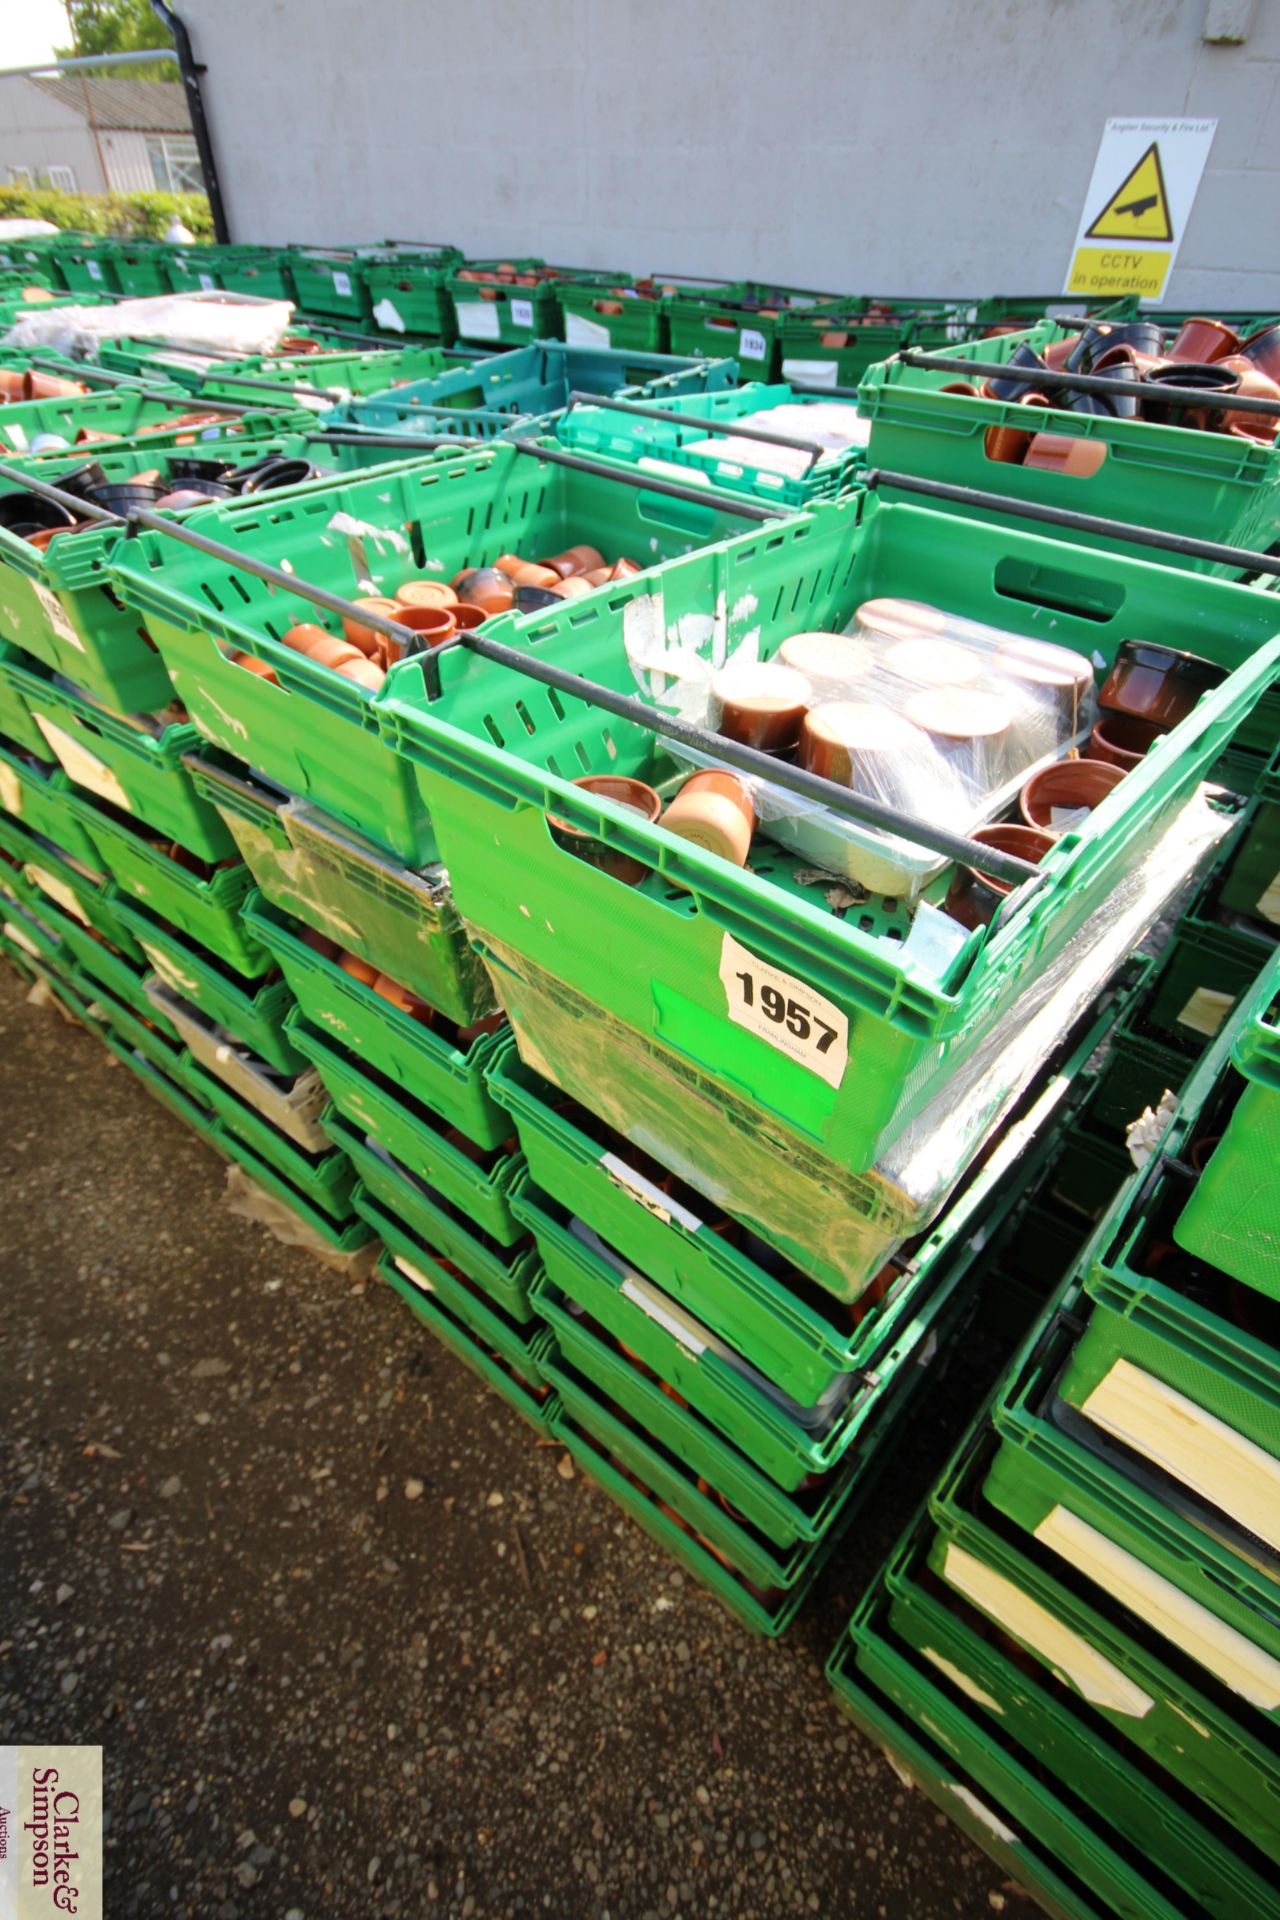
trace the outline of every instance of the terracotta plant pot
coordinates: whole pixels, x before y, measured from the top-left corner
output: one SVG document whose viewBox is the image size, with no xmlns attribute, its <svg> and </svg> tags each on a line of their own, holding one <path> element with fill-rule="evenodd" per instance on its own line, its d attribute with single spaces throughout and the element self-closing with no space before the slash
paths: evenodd
<svg viewBox="0 0 1280 1920">
<path fill-rule="evenodd" d="M 1049 703 L 1063 729 L 1072 736 L 1078 730 L 1083 709 L 1093 688 L 1094 674 L 1091 662 L 1069 648 L 1028 638 L 1012 638 L 992 655 L 992 671 L 1014 682 L 1018 689 L 1037 703 Z"/>
<path fill-rule="evenodd" d="M 906 703 L 905 718 L 931 738 L 939 754 L 974 794 L 1000 786 L 1005 776 L 1009 734 L 1016 716 L 1013 704 L 996 693 L 968 688 L 947 687 L 917 694 Z"/>
<path fill-rule="evenodd" d="M 1280 322 L 1259 330 L 1244 340 L 1240 348 L 1240 355 L 1248 360 L 1260 371 L 1276 382 L 1280 382 Z"/>
<path fill-rule="evenodd" d="M 803 718 L 813 696 L 808 681 L 793 669 L 773 662 L 723 668 L 712 680 L 709 725 L 725 737 L 765 752 L 787 753 L 796 747 Z"/>
<path fill-rule="evenodd" d="M 1025 467 L 1080 479 L 1092 477 L 1105 463 L 1109 454 L 1107 443 L 1101 439 L 1086 438 L 1081 435 L 1049 433 L 1034 434 L 1022 462 Z"/>
<path fill-rule="evenodd" d="M 384 637 L 380 632 L 349 617 L 344 617 L 342 623 L 343 633 L 346 640 L 368 658 L 374 659 L 381 658 L 384 646 Z M 365 596 L 355 600 L 354 605 L 392 621 L 399 621 L 403 611 L 402 606 L 395 600 L 379 596 Z"/>
<path fill-rule="evenodd" d="M 1122 642 L 1097 700 L 1104 714 L 1127 716 L 1150 723 L 1160 731 L 1168 731 L 1188 715 L 1204 693 L 1222 684 L 1227 676 L 1226 669 L 1194 655 L 1143 640 L 1131 639 Z"/>
<path fill-rule="evenodd" d="M 989 426 L 984 437 L 984 451 L 988 460 L 999 464 L 1022 464 L 1034 436 L 1034 429 L 1025 429 L 1009 424 Z M 1053 404 L 1048 397 L 1037 392 L 1027 392 L 1020 403 L 1029 410 L 1048 410 Z"/>
<path fill-rule="evenodd" d="M 1280 409 L 1280 386 L 1242 353 L 1225 359 L 1221 364 L 1240 376 L 1239 394 L 1244 397 L 1273 401 Z M 1268 445 L 1273 444 L 1280 429 L 1280 411 L 1269 415 L 1243 411 L 1238 413 L 1229 411 L 1221 415 L 1221 430 Z"/>
<path fill-rule="evenodd" d="M 686 781 L 662 816 L 661 824 L 669 831 L 739 867 L 745 866 L 756 825 L 756 810 L 747 785 L 734 774 L 714 769 L 699 772 Z"/>
<path fill-rule="evenodd" d="M 1031 778 L 1022 789 L 1019 802 L 1021 814 L 1027 825 L 1056 836 L 1069 829 L 1064 825 L 1054 825 L 1053 812 L 1092 810 L 1124 779 L 1124 769 L 1101 760 L 1071 759 L 1046 767 Z"/>
<path fill-rule="evenodd" d="M 1148 722 L 1128 715 L 1107 714 L 1095 726 L 1085 752 L 1088 759 L 1107 762 L 1127 772 L 1139 765 L 1154 740 L 1161 736 L 1163 729 Z"/>
<path fill-rule="evenodd" d="M 558 844 L 585 862 L 627 885 L 639 884 L 650 870 L 644 862 L 599 839 L 588 830 L 578 828 L 554 815 L 548 815 L 548 823 L 553 837 Z M 610 774 L 578 778 L 572 784 L 638 814 L 649 823 L 657 822 L 662 811 L 662 799 L 653 788 L 635 778 Z"/>
<path fill-rule="evenodd" d="M 293 650 L 305 655 L 320 666 L 335 669 L 363 656 L 360 651 L 342 638 L 315 624 L 301 623 L 288 630 L 282 637 L 283 643 Z"/>
<path fill-rule="evenodd" d="M 893 709 L 868 701 L 831 701 L 813 707 L 806 716 L 801 736 L 799 762 L 805 769 L 836 784 L 891 804 L 906 806 L 928 750 L 919 730 Z"/>
<path fill-rule="evenodd" d="M 1219 361 L 1239 351 L 1241 344 L 1240 336 L 1224 322 L 1208 317 L 1191 317 L 1185 321 L 1166 352 L 1166 357 L 1172 361 L 1206 364 Z"/>
<path fill-rule="evenodd" d="M 781 644 L 775 657 L 778 662 L 804 675 L 815 693 L 832 689 L 830 697 L 839 697 L 835 690 L 851 690 L 865 680 L 873 665 L 873 654 L 869 647 L 852 636 L 829 632 L 807 632 L 790 636 Z"/>
<path fill-rule="evenodd" d="M 396 591 L 394 598 L 402 607 L 443 608 L 451 609 L 458 604 L 458 596 L 453 587 L 442 581 L 416 579 L 404 582 Z"/>
<path fill-rule="evenodd" d="M 386 636 L 380 656 L 387 666 L 393 665 L 409 653 L 423 651 L 442 644 L 456 635 L 458 627 L 455 611 L 441 606 L 401 606 L 393 617 L 398 624 L 409 629 L 418 636 L 417 645 L 409 646 Z"/>
<path fill-rule="evenodd" d="M 946 899 L 945 912 L 970 930 L 989 924 L 1000 904 L 1014 889 L 1015 883 L 982 872 L 975 867 L 958 867 Z M 1056 843 L 1054 835 L 1026 825 L 998 824 L 977 829 L 970 837 L 975 842 L 1038 864 Z"/>
<path fill-rule="evenodd" d="M 464 603 L 481 607 L 487 614 L 506 610 L 514 606 L 515 590 L 510 578 L 497 568 L 466 569 L 451 582 L 459 600 Z"/>
</svg>

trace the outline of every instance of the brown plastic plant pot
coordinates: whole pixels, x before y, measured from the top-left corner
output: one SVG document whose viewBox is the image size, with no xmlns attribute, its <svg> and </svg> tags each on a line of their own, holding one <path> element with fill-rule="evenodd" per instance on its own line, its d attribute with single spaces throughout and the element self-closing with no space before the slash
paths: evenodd
<svg viewBox="0 0 1280 1920">
<path fill-rule="evenodd" d="M 1244 340 L 1239 349 L 1240 355 L 1273 381 L 1280 382 L 1280 321 L 1259 330 Z"/>
<path fill-rule="evenodd" d="M 710 726 L 726 738 L 765 752 L 784 753 L 792 751 L 798 742 L 802 721 L 812 699 L 810 684 L 801 673 L 775 662 L 723 668 L 711 681 Z"/>
<path fill-rule="evenodd" d="M 1166 351 L 1166 358 L 1171 361 L 1207 364 L 1222 360 L 1239 351 L 1241 344 L 1240 336 L 1224 322 L 1208 317 L 1198 316 L 1188 318 Z"/>
<path fill-rule="evenodd" d="M 1125 778 L 1125 769 L 1102 760 L 1070 759 L 1044 768 L 1024 784 L 1019 801 L 1021 814 L 1027 825 L 1057 837 L 1068 828 L 1053 823 L 1054 810 L 1091 811 Z"/>
<path fill-rule="evenodd" d="M 1106 441 L 1099 439 L 1088 439 L 1078 435 L 1041 432 L 1033 435 L 1022 461 L 1027 468 L 1079 479 L 1091 478 L 1105 464 L 1109 451 Z"/>
<path fill-rule="evenodd" d="M 1193 710 L 1203 694 L 1223 684 L 1227 670 L 1199 656 L 1141 639 L 1125 639 L 1120 645 L 1097 700 L 1104 715 L 1121 715 L 1145 721 L 1164 732 L 1178 724 Z"/>
<path fill-rule="evenodd" d="M 801 735 L 799 762 L 807 771 L 857 792 L 903 807 L 909 806 L 914 781 L 928 748 L 921 731 L 894 709 L 874 702 L 838 700 L 821 703 L 807 713 Z"/>
<path fill-rule="evenodd" d="M 1022 464 L 1034 437 L 1034 431 L 1006 424 L 989 426 L 984 437 L 984 450 L 988 460 L 1000 464 Z M 1021 404 L 1029 409 L 1048 410 L 1053 404 L 1043 393 L 1031 392 L 1023 396 Z"/>
<path fill-rule="evenodd" d="M 1002 901 L 1014 890 L 1015 883 L 982 873 L 977 867 L 957 866 L 945 904 L 945 912 L 964 926 L 974 929 L 988 925 Z M 1000 852 L 1011 854 L 1033 863 L 1039 863 L 1056 843 L 1054 835 L 1028 825 L 1001 824 L 977 829 L 970 837 L 976 842 Z"/>
<path fill-rule="evenodd" d="M 1094 727 L 1085 754 L 1087 759 L 1104 761 L 1128 772 L 1140 764 L 1153 742 L 1162 735 L 1164 729 L 1147 721 L 1123 714 L 1106 714 Z"/>
<path fill-rule="evenodd" d="M 741 868 L 746 864 L 756 824 L 756 811 L 751 794 L 745 783 L 733 773 L 712 769 L 697 773 L 687 780 L 663 813 L 661 824 L 670 832 Z"/>
<path fill-rule="evenodd" d="M 1239 394 L 1243 397 L 1269 400 L 1280 406 L 1280 386 L 1242 353 L 1223 360 L 1222 365 L 1240 375 Z M 1267 445 L 1274 443 L 1280 427 L 1280 413 L 1271 415 L 1243 412 L 1223 412 L 1220 423 L 1221 430 Z"/>
<path fill-rule="evenodd" d="M 651 870 L 645 863 L 557 816 L 548 815 L 548 825 L 557 844 L 583 861 L 627 885 L 638 885 Z M 578 778 L 572 784 L 600 798 L 606 799 L 639 815 L 650 824 L 657 822 L 662 811 L 661 797 L 653 788 L 635 778 L 611 774 Z"/>
</svg>

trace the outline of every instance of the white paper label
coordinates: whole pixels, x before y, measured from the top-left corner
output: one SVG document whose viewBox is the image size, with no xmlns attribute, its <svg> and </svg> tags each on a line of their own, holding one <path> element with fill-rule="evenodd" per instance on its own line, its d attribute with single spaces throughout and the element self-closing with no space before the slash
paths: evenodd
<svg viewBox="0 0 1280 1920">
<path fill-rule="evenodd" d="M 463 338 L 500 339 L 500 317 L 496 304 L 482 301 L 463 301 L 457 303 L 455 308 L 458 330 Z"/>
<path fill-rule="evenodd" d="M 207 272 L 201 271 L 198 275 L 198 279 L 202 290 L 209 291 L 215 290 L 215 283 L 213 275 Z"/>
<path fill-rule="evenodd" d="M 403 1256 L 396 1255 L 395 1265 L 416 1287 L 425 1292 L 432 1293 L 436 1292 L 435 1286 L 425 1273 Z"/>
<path fill-rule="evenodd" d="M 697 1324 L 671 1305 L 662 1301 L 637 1276 L 629 1276 L 623 1281 L 620 1291 L 643 1311 L 646 1316 L 661 1326 L 696 1359 L 706 1351 L 708 1342 L 701 1335 Z"/>
<path fill-rule="evenodd" d="M 24 869 L 27 877 L 51 899 L 84 925 L 90 925 L 89 917 L 74 890 L 60 879 L 34 864 L 27 864 Z"/>
<path fill-rule="evenodd" d="M 347 272 L 335 269 L 332 274 L 332 281 L 334 290 L 340 297 L 347 298 L 351 297 L 352 291 L 352 283 Z"/>
<path fill-rule="evenodd" d="M 848 1061 L 848 1018 L 841 1010 L 802 981 L 760 959 L 727 934 L 723 937 L 719 973 L 726 993 L 728 1018 L 761 1038 L 835 1088 L 840 1086 Z"/>
<path fill-rule="evenodd" d="M 0 761 L 0 803 L 11 813 L 21 816 L 23 811 L 23 787 L 19 776 L 15 769 Z"/>
<path fill-rule="evenodd" d="M 1190 997 L 1177 1017 L 1178 1023 L 1208 1037 L 1215 1036 L 1234 1005 L 1234 996 L 1209 988 L 1200 988 Z"/>
<path fill-rule="evenodd" d="M 57 758 L 73 781 L 130 813 L 134 810 L 132 801 L 113 770 L 84 747 L 82 743 L 44 715 L 33 713 L 33 717 Z"/>
<path fill-rule="evenodd" d="M 101 281 L 103 277 L 101 265 L 96 261 L 91 259 L 86 262 L 87 271 L 91 279 L 97 281 Z"/>
<path fill-rule="evenodd" d="M 803 386 L 834 387 L 838 385 L 838 363 L 833 359 L 783 359 L 782 366 L 783 377 L 788 381 Z"/>
<path fill-rule="evenodd" d="M 51 631 L 59 638 L 73 647 L 79 652 L 84 653 L 83 642 L 72 625 L 65 609 L 56 595 L 39 581 L 31 580 L 30 585 L 45 614 Z"/>
<path fill-rule="evenodd" d="M 1277 873 L 1266 890 L 1259 898 L 1256 904 L 1256 910 L 1259 916 L 1275 924 L 1280 924 L 1280 873 Z"/>
<path fill-rule="evenodd" d="M 600 1158 L 599 1164 L 614 1184 L 665 1223 L 675 1222 L 692 1232 L 698 1232 L 704 1224 L 700 1218 L 674 1200 L 623 1160 L 612 1153 L 605 1153 Z"/>
<path fill-rule="evenodd" d="M 510 302 L 510 314 L 513 325 L 532 330 L 534 326 L 534 305 L 530 300 L 513 298 Z"/>
<path fill-rule="evenodd" d="M 395 331 L 403 334 L 406 330 L 405 324 L 399 311 L 389 297 L 384 297 L 373 307 L 373 317 L 379 328 L 385 331 Z"/>
<path fill-rule="evenodd" d="M 574 312 L 565 312 L 565 336 L 567 344 L 595 348 L 609 348 L 611 344 L 611 333 L 607 326 Z"/>
<path fill-rule="evenodd" d="M 738 347 L 740 359 L 765 360 L 768 353 L 768 344 L 763 334 L 756 330 L 743 328 L 740 332 Z"/>
<path fill-rule="evenodd" d="M 11 921 L 6 921 L 2 930 L 11 942 L 39 959 L 44 957 L 38 945 L 19 927 Z"/>
</svg>

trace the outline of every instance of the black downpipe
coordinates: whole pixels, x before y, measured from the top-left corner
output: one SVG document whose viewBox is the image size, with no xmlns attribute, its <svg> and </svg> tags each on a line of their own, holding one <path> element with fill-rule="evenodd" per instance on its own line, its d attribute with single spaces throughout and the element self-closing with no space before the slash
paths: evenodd
<svg viewBox="0 0 1280 1920">
<path fill-rule="evenodd" d="M 208 196 L 216 241 L 224 245 L 230 242 L 230 233 L 220 187 L 211 137 L 203 105 L 200 76 L 207 69 L 195 60 L 188 31 L 183 21 L 164 0 L 152 0 L 152 7 L 172 36 Z"/>
</svg>

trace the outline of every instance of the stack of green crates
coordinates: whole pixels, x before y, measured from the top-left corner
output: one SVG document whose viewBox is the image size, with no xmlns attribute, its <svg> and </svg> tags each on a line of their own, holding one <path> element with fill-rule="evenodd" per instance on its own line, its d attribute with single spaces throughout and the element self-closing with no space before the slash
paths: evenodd
<svg viewBox="0 0 1280 1920">
<path fill-rule="evenodd" d="M 775 1635 L 788 1625 L 894 1448 L 975 1311 L 982 1283 L 1026 1193 L 1054 1158 L 1064 1125 L 1089 1081 L 1084 1069 L 1117 1014 L 1112 1000 L 1071 1035 L 934 1223 L 903 1241 L 852 1306 L 818 1287 L 774 1244 L 697 1193 L 686 1181 L 538 1077 L 509 1042 L 490 1073 L 491 1092 L 511 1113 L 528 1168 L 511 1201 L 515 1217 L 532 1230 L 545 1270 L 534 1286 L 534 1300 L 556 1343 L 545 1370 L 559 1397 L 551 1424 L 586 1471 L 750 1627 Z"/>
<path fill-rule="evenodd" d="M 324 1086 L 282 1029 L 292 1001 L 268 949 L 254 938 L 242 913 L 251 878 L 217 809 L 199 793 L 184 758 L 200 744 L 148 634 L 108 589 L 107 555 L 125 533 L 118 524 L 60 536 L 43 549 L 0 529 L 0 824 L 7 869 L 19 875 L 27 897 L 8 937 L 70 995 L 92 1025 L 168 1104 L 197 1122 L 209 1141 L 300 1214 L 323 1244 L 343 1249 L 371 1236 L 350 1203 L 355 1171 L 318 1125 Z M 177 478 L 193 446 L 241 466 L 306 448 L 296 414 L 256 419 L 233 412 L 199 436 L 172 425 L 189 403 L 158 401 L 160 419 L 142 412 L 135 396 L 117 395 L 112 423 L 144 431 L 93 446 L 108 481 L 123 482 L 147 467 Z M 29 476 L 56 482 L 84 456 L 23 455 L 3 489 L 12 497 Z M 57 420 L 72 443 L 84 415 L 103 420 L 100 400 L 58 402 Z"/>
<path fill-rule="evenodd" d="M 858 1609 L 829 1666 L 838 1697 L 866 1732 L 1053 1914 L 1075 1916 L 1280 1913 L 1274 1875 L 1280 1828 L 1280 1334 L 1280 957 L 1272 957 L 1193 1074 L 1148 1163 L 1130 1177 L 914 1524 Z"/>
</svg>

